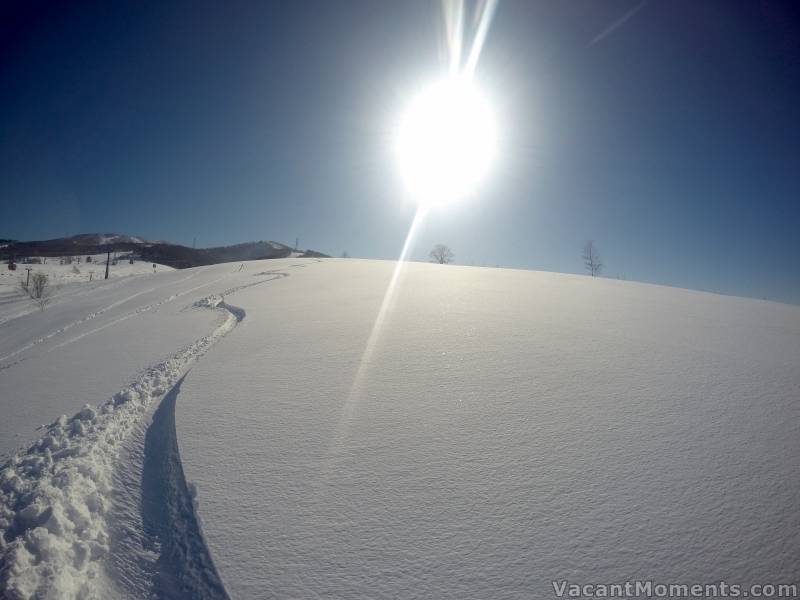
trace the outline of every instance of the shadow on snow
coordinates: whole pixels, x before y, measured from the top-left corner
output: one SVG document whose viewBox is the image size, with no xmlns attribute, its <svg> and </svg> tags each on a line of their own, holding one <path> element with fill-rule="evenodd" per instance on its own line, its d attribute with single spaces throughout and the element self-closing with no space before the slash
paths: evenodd
<svg viewBox="0 0 800 600">
<path fill-rule="evenodd" d="M 164 398 L 153 416 L 153 420 L 145 435 L 142 481 L 142 515 L 145 537 L 160 547 L 155 576 L 154 591 L 157 598 L 167 600 L 182 598 L 213 599 L 229 599 L 205 543 L 195 510 L 194 499 L 185 479 L 178 448 L 175 424 L 175 407 L 183 377 Z"/>
</svg>

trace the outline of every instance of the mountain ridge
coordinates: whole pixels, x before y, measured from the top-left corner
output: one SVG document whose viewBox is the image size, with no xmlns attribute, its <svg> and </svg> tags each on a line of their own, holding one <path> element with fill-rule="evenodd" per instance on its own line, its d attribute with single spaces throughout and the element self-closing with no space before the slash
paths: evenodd
<svg viewBox="0 0 800 600">
<path fill-rule="evenodd" d="M 100 254 L 108 251 L 133 253 L 142 260 L 155 262 L 177 268 L 184 268 L 229 262 L 302 256 L 327 257 L 322 253 L 311 250 L 299 251 L 285 244 L 272 241 L 254 241 L 225 246 L 205 248 L 193 248 L 164 241 L 153 241 L 142 237 L 116 233 L 83 233 L 68 237 L 45 240 L 21 241 L 7 240 L 6 244 L 0 248 L 0 260 L 11 260 L 29 256 L 55 256 Z"/>
</svg>

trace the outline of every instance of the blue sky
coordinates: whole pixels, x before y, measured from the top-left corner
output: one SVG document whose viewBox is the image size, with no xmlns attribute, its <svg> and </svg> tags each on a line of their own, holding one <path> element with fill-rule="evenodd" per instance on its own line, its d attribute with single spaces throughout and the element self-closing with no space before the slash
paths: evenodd
<svg viewBox="0 0 800 600">
<path fill-rule="evenodd" d="M 338 254 L 375 258 L 396 258 L 415 210 L 404 194 L 390 150 L 392 128 L 410 95 L 445 66 L 439 6 L 433 2 L 292 2 L 50 3 L 34 2 L 4 3 L 0 19 L 0 238 L 43 239 L 85 232 L 120 232 L 204 247 L 266 238 Z M 500 1 L 475 77 L 494 100 L 501 125 L 500 157 L 491 175 L 470 199 L 429 214 L 413 255 L 421 260 L 435 242 L 450 244 L 459 263 L 581 273 L 580 248 L 589 237 L 599 245 L 608 276 L 800 303 L 800 9 L 793 3 L 734 1 L 658 1 L 538 2 Z"/>
</svg>

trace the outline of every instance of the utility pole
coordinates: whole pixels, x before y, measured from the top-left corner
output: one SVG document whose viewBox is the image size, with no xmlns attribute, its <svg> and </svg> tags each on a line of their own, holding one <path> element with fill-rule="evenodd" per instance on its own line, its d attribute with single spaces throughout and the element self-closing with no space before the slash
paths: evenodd
<svg viewBox="0 0 800 600">
<path fill-rule="evenodd" d="M 295 252 L 298 251 L 299 243 L 299 238 L 296 238 L 295 249 L 294 247 Z"/>
<path fill-rule="evenodd" d="M 30 274 L 32 270 L 32 267 L 26 267 L 27 275 L 26 284 L 26 288 L 29 287 Z"/>
<path fill-rule="evenodd" d="M 196 247 L 196 237 L 193 237 L 193 244 L 192 248 L 195 249 Z"/>
<path fill-rule="evenodd" d="M 111 251 L 110 246 L 107 250 L 107 259 L 105 271 L 105 279 L 109 279 L 109 268 Z"/>
</svg>

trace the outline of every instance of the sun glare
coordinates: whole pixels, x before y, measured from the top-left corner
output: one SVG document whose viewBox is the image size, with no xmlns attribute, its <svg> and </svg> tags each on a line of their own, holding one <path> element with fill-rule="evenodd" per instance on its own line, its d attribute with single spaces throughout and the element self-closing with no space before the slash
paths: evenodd
<svg viewBox="0 0 800 600">
<path fill-rule="evenodd" d="M 408 189 L 418 203 L 425 206 L 447 202 L 461 198 L 473 191 L 490 167 L 495 155 L 496 136 L 494 115 L 486 99 L 467 77 L 451 77 L 428 88 L 415 97 L 400 121 L 395 148 L 402 177 Z"/>
</svg>

